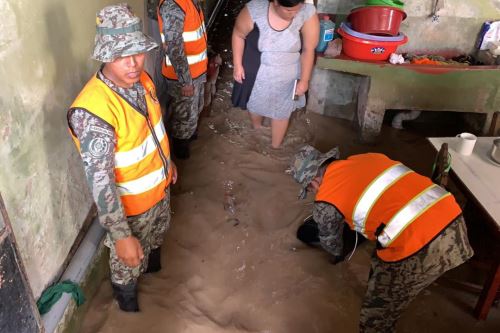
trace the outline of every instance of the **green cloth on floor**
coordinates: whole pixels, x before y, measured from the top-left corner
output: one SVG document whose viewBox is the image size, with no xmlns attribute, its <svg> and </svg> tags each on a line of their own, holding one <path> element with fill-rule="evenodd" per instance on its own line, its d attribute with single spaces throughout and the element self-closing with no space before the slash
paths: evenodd
<svg viewBox="0 0 500 333">
<path fill-rule="evenodd" d="M 51 286 L 44 291 L 37 302 L 37 306 L 40 313 L 42 315 L 50 311 L 52 307 L 61 297 L 63 293 L 71 293 L 73 298 L 78 306 L 82 305 L 85 301 L 85 298 L 83 292 L 78 284 L 68 280 L 61 282 L 57 283 Z"/>
</svg>

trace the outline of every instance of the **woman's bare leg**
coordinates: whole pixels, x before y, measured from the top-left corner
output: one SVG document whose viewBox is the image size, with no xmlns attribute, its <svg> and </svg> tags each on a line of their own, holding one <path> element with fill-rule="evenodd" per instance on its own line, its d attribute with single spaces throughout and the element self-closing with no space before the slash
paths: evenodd
<svg viewBox="0 0 500 333">
<path fill-rule="evenodd" d="M 252 125 L 254 129 L 260 129 L 262 126 L 263 117 L 254 113 L 253 113 L 249 111 L 249 114 L 251 119 Z"/>
<path fill-rule="evenodd" d="M 289 119 L 272 119 L 271 125 L 272 139 L 272 147 L 275 148 L 279 148 L 281 145 L 285 136 L 288 127 L 289 121 Z"/>
</svg>

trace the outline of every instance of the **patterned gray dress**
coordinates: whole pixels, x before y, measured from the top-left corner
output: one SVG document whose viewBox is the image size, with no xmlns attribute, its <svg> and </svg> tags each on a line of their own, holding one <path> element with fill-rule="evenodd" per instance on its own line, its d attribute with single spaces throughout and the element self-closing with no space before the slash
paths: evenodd
<svg viewBox="0 0 500 333">
<path fill-rule="evenodd" d="M 258 46 L 261 56 L 261 62 L 257 75 L 247 106 L 249 111 L 256 114 L 274 119 L 288 119 L 293 111 L 305 106 L 305 97 L 301 96 L 297 101 L 292 100 L 293 89 L 295 80 L 300 78 L 300 57 L 301 43 L 300 30 L 305 22 L 316 12 L 314 5 L 304 4 L 289 26 L 285 29 L 280 31 L 275 30 L 269 25 L 268 14 L 270 3 L 266 0 L 252 0 L 247 5 L 251 18 L 258 27 L 260 31 Z"/>
</svg>

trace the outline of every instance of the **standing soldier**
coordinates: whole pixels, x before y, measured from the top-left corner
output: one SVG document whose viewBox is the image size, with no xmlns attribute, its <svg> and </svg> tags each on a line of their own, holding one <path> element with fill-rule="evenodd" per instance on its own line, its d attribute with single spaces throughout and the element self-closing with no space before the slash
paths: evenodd
<svg viewBox="0 0 500 333">
<path fill-rule="evenodd" d="M 149 76 L 143 69 L 145 53 L 157 47 L 156 43 L 142 32 L 141 20 L 133 14 L 127 4 L 106 6 L 96 14 L 97 28 L 92 58 L 103 63 L 100 69 L 89 81 L 72 104 L 68 112 L 68 121 L 71 134 L 83 160 L 87 180 L 98 210 L 100 223 L 107 231 L 105 243 L 110 249 L 110 267 L 113 292 L 121 310 L 131 312 L 139 311 L 137 300 L 137 280 L 142 272 L 155 272 L 160 270 L 160 248 L 170 220 L 170 198 L 169 185 L 176 182 L 177 175 L 176 168 L 170 158 L 169 143 L 162 120 L 161 109 L 157 99 L 154 85 Z"/>
<path fill-rule="evenodd" d="M 316 193 L 313 211 L 313 220 L 309 220 L 298 229 L 297 237 L 307 243 L 318 242 L 331 256 L 331 262 L 335 264 L 343 260 L 343 241 L 342 237 L 344 224 L 377 244 L 371 263 L 371 271 L 360 314 L 360 332 L 394 332 L 397 320 L 408 305 L 420 292 L 447 271 L 463 263 L 474 254 L 468 242 L 466 226 L 460 208 L 451 194 L 427 178 L 416 173 L 399 162 L 391 160 L 383 154 L 371 153 L 351 156 L 345 160 L 338 160 L 338 151 L 336 147 L 324 155 L 310 146 L 305 146 L 296 154 L 292 167 L 292 175 L 303 187 L 298 197 L 305 198 L 307 190 Z"/>
<path fill-rule="evenodd" d="M 162 63 L 162 72 L 168 82 L 168 93 L 170 100 L 169 108 L 171 112 L 171 131 L 173 142 L 173 151 L 176 157 L 182 159 L 187 159 L 190 155 L 189 145 L 191 140 L 197 136 L 197 125 L 199 114 L 203 108 L 204 94 L 204 84 L 206 80 L 207 62 L 207 38 L 205 29 L 204 16 L 197 0 L 160 0 L 158 10 L 158 19 L 161 36 L 166 55 Z"/>
</svg>

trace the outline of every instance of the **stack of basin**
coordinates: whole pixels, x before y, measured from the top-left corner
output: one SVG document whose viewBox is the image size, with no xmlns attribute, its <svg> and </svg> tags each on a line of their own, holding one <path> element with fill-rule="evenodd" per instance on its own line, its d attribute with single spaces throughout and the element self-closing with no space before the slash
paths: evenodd
<svg viewBox="0 0 500 333">
<path fill-rule="evenodd" d="M 343 38 L 343 52 L 350 57 L 361 60 L 387 60 L 391 53 L 395 53 L 398 47 L 406 43 L 408 39 L 405 35 L 399 32 L 401 22 L 406 18 L 406 14 L 402 8 L 404 4 L 400 1 L 396 0 L 367 0 L 366 5 L 352 9 L 347 18 L 347 23 L 342 23 L 338 31 Z"/>
</svg>

